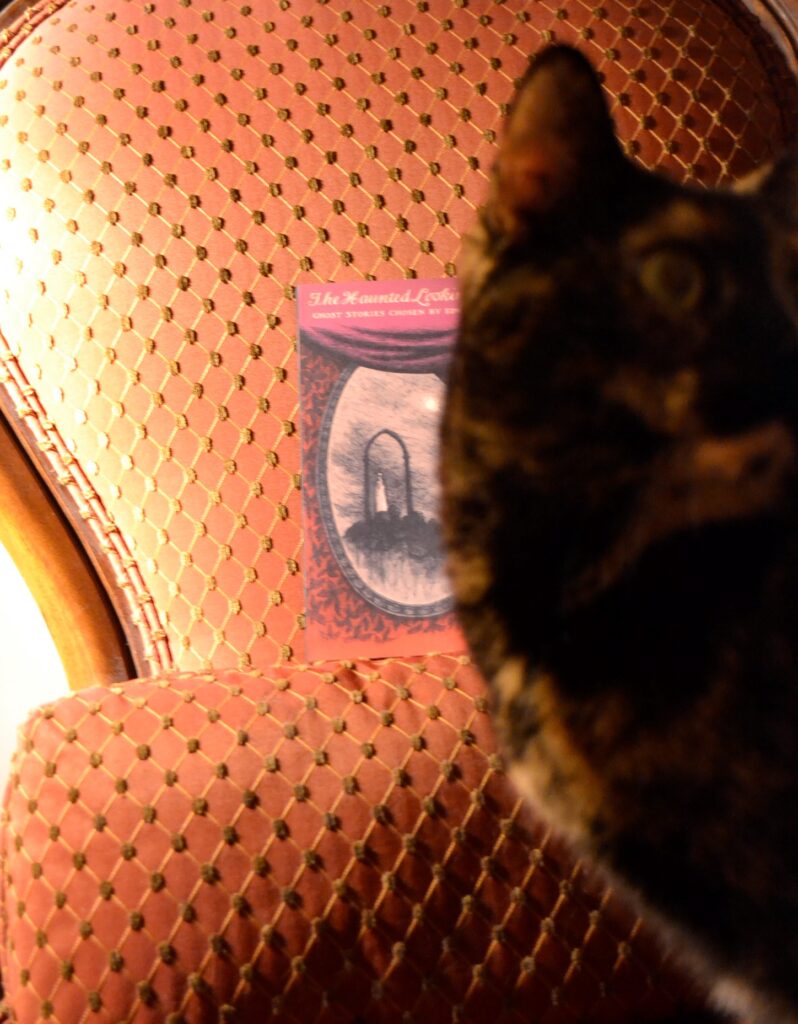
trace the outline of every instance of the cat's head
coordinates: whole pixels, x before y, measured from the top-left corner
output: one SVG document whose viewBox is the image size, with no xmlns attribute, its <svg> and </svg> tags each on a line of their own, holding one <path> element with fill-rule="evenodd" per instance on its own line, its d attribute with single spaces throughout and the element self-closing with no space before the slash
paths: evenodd
<svg viewBox="0 0 798 1024">
<path fill-rule="evenodd" d="M 617 141 L 600 82 L 589 63 L 575 50 L 555 46 L 539 55 L 519 89 L 506 125 L 487 200 L 463 256 L 463 311 L 458 374 L 465 385 L 471 448 L 496 480 L 521 479 L 524 491 L 573 509 L 584 539 L 585 558 L 574 552 L 569 599 L 578 604 L 614 582 L 653 543 L 680 531 L 768 514 L 782 498 L 796 465 L 798 409 L 798 334 L 796 330 L 798 199 L 796 160 L 790 156 L 734 192 L 682 187 L 646 171 L 626 157 Z M 604 550 L 600 557 L 588 557 L 591 544 Z"/>
</svg>

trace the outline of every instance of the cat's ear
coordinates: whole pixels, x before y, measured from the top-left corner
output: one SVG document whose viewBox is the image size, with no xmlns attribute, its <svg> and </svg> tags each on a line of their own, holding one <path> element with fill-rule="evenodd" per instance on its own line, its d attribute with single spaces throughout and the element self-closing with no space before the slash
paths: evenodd
<svg viewBox="0 0 798 1024">
<path fill-rule="evenodd" d="M 751 197 L 765 223 L 769 228 L 771 257 L 769 278 L 794 322 L 798 322 L 798 150 L 794 147 L 787 151 L 771 165 L 761 169 L 734 185 L 734 191 Z"/>
<path fill-rule="evenodd" d="M 772 164 L 753 173 L 735 184 L 734 190 L 740 193 L 756 195 L 761 203 L 782 223 L 798 226 L 798 150 L 794 147 L 786 152 Z"/>
<path fill-rule="evenodd" d="M 575 213 L 577 207 L 586 208 L 611 186 L 629 165 L 621 151 L 600 83 L 590 63 L 576 50 L 562 45 L 544 50 L 535 60 L 519 88 L 508 118 L 495 167 L 486 211 L 488 218 L 500 232 L 512 234 L 529 222 L 567 210 Z"/>
</svg>

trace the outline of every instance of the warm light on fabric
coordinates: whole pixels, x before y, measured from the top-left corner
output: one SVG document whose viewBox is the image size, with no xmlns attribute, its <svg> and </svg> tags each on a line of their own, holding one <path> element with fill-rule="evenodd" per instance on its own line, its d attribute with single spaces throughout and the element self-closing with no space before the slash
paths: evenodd
<svg viewBox="0 0 798 1024">
<path fill-rule="evenodd" d="M 4 788 L 10 769 L 10 758 L 16 744 L 16 730 L 31 709 L 42 703 L 67 694 L 69 690 L 65 674 L 52 639 L 40 611 L 17 568 L 4 547 L 0 544 L 0 724 L 0 791 Z"/>
</svg>

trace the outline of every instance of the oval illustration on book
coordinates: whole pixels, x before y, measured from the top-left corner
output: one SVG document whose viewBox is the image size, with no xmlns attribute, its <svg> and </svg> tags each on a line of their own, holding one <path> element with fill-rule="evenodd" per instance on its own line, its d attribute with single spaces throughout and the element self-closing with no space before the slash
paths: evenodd
<svg viewBox="0 0 798 1024">
<path fill-rule="evenodd" d="M 445 384 L 433 373 L 395 373 L 358 366 L 344 372 L 337 383 L 327 409 L 320 437 L 319 489 L 322 518 L 341 571 L 359 594 L 379 609 L 399 616 L 430 617 L 452 609 L 452 598 L 444 567 L 438 516 L 439 485 L 437 477 L 438 431 Z"/>
</svg>

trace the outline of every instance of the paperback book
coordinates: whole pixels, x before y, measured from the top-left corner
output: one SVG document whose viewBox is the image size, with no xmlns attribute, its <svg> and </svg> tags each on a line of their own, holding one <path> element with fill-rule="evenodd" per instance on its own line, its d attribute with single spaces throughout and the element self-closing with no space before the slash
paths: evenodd
<svg viewBox="0 0 798 1024">
<path fill-rule="evenodd" d="M 464 642 L 455 624 L 439 532 L 438 435 L 448 364 L 458 317 L 458 294 L 452 280 L 406 281 L 303 285 L 298 288 L 298 307 L 305 542 L 304 569 L 306 592 L 306 656 L 311 661 L 347 657 L 382 657 L 464 649 Z"/>
</svg>

